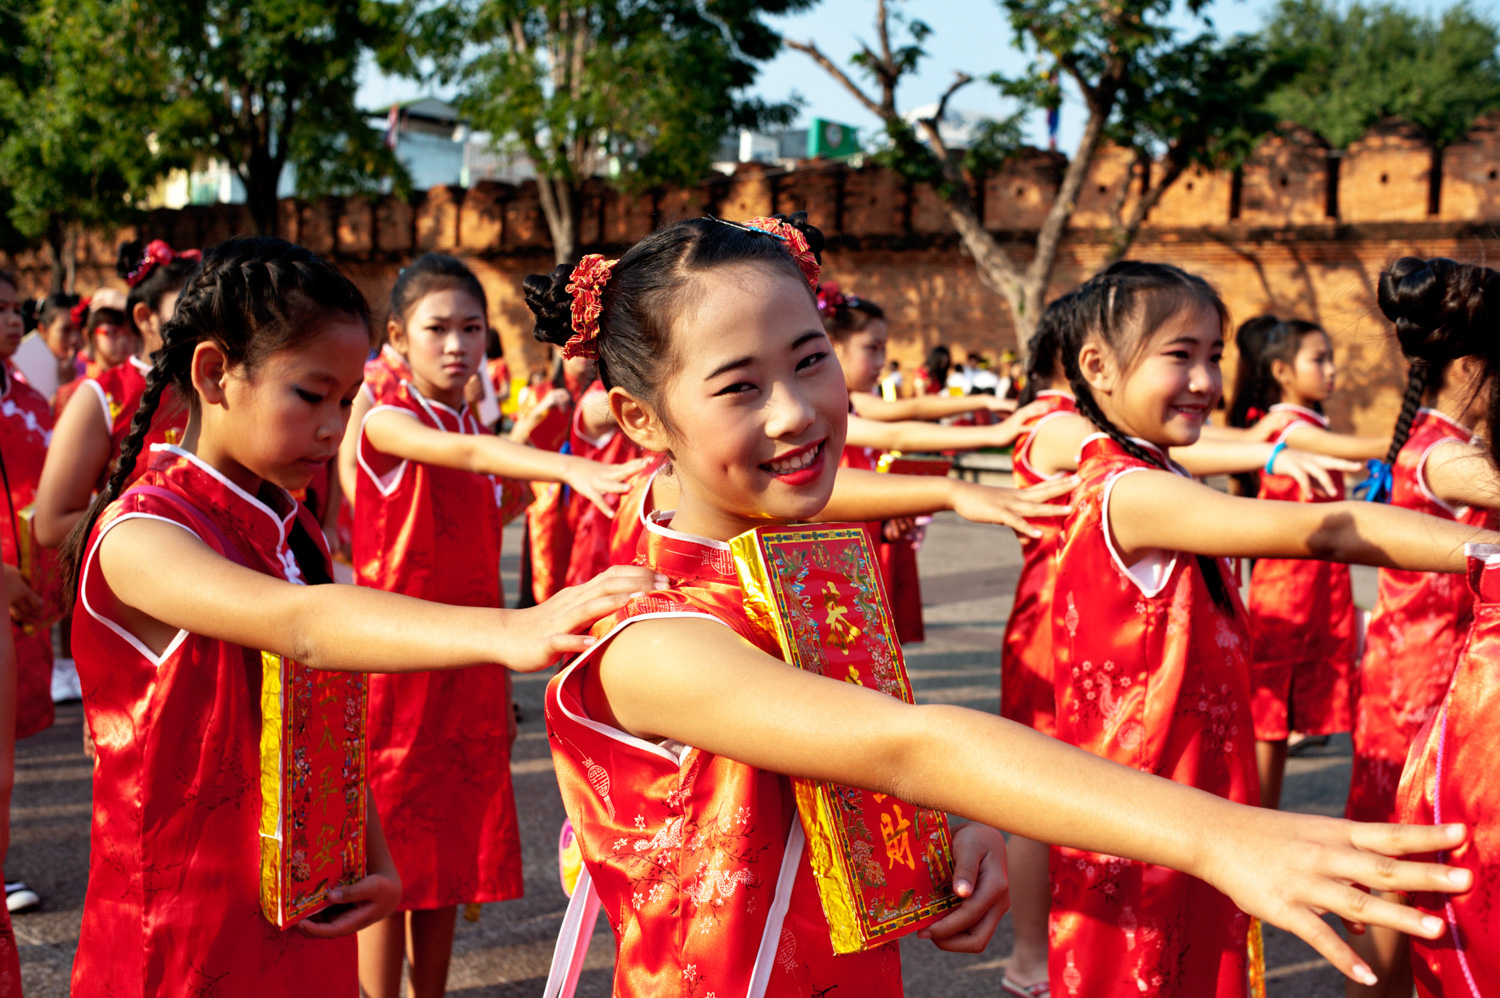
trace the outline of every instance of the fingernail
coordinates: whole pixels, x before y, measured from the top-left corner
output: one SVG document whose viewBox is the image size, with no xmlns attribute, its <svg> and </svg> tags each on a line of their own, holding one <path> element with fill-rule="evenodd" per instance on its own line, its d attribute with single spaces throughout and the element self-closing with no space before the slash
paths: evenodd
<svg viewBox="0 0 1500 998">
<path fill-rule="evenodd" d="M 1469 884 L 1469 871 L 1465 869 L 1452 869 L 1448 874 L 1448 880 L 1452 883 L 1461 886 Z"/>
<path fill-rule="evenodd" d="M 1362 984 L 1369 986 L 1373 986 L 1378 983 L 1378 979 L 1371 969 L 1367 965 L 1359 964 L 1353 968 L 1355 978 Z"/>
<path fill-rule="evenodd" d="M 923 939 L 931 939 L 931 934 L 928 930 L 923 930 L 918 932 L 918 938 Z"/>
<path fill-rule="evenodd" d="M 1424 931 L 1431 933 L 1435 933 L 1441 931 L 1444 922 L 1436 916 L 1428 915 L 1421 918 L 1421 925 Z"/>
<path fill-rule="evenodd" d="M 343 900 L 343 891 L 336 888 L 329 891 L 328 896 L 329 900 L 335 903 L 341 903 Z"/>
<path fill-rule="evenodd" d="M 960 897 L 967 897 L 972 893 L 973 887 L 968 881 L 962 880 L 956 880 L 954 883 L 954 890 Z"/>
<path fill-rule="evenodd" d="M 597 644 L 598 639 L 592 636 L 585 636 L 583 640 L 586 646 L 592 646 Z"/>
<path fill-rule="evenodd" d="M 1462 836 L 1465 831 L 1465 826 L 1461 823 L 1455 823 L 1447 826 L 1447 832 L 1452 836 Z"/>
</svg>

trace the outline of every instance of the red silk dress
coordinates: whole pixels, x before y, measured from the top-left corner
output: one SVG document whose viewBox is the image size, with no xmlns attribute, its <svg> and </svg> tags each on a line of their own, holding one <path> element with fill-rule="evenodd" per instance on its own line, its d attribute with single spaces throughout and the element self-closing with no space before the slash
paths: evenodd
<svg viewBox="0 0 1500 998">
<path fill-rule="evenodd" d="M 533 599 L 539 603 L 551 597 L 564 587 L 570 563 L 572 532 L 564 486 L 558 483 L 534 482 L 532 486 L 535 499 L 527 511 L 527 564 Z M 573 412 L 569 409 L 566 421 L 549 416 L 531 437 L 530 443 L 542 449 L 571 453 L 569 433 L 551 429 L 550 424 L 562 431 L 571 431 Z M 551 390 L 550 386 L 540 394 L 529 387 L 523 390 L 518 406 L 518 419 L 523 417 Z"/>
<path fill-rule="evenodd" d="M 1460 649 L 1450 685 L 1440 707 L 1415 738 L 1398 790 L 1396 821 L 1417 824 L 1461 822 L 1470 828 L 1469 840 L 1451 853 L 1411 860 L 1433 859 L 1474 872 L 1474 889 L 1459 895 L 1417 893 L 1410 898 L 1415 907 L 1444 919 L 1448 930 L 1435 941 L 1411 937 L 1413 972 L 1421 998 L 1478 998 L 1494 994 L 1500 978 L 1500 922 L 1495 915 L 1500 902 L 1500 770 L 1496 770 L 1497 736 L 1494 721 L 1500 705 L 1500 561 L 1500 545 L 1468 545 L 1468 581 L 1474 596 L 1472 625 Z"/>
<path fill-rule="evenodd" d="M 646 527 L 646 519 L 655 509 L 652 491 L 657 476 L 666 463 L 666 457 L 662 456 L 635 474 L 628 492 L 623 493 L 611 529 L 609 544 L 610 565 L 631 565 L 639 563 L 641 543 Z"/>
<path fill-rule="evenodd" d="M 885 589 L 898 641 L 903 645 L 925 641 L 925 634 L 916 541 L 906 535 L 890 542 L 884 535 L 884 521 L 872 521 L 863 524 L 879 561 L 881 582 Z M 840 457 L 840 467 L 873 472 L 877 470 L 880 456 L 874 448 L 846 445 Z"/>
<path fill-rule="evenodd" d="M 1251 640 L 1251 705 L 1257 741 L 1284 741 L 1292 730 L 1313 736 L 1349 731 L 1352 724 L 1351 694 L 1356 644 L 1356 617 L 1348 565 L 1316 560 L 1257 559 L 1251 571 L 1248 606 Z M 1329 498 L 1304 491 L 1290 476 L 1261 474 L 1258 499 L 1294 502 L 1332 502 L 1343 498 L 1343 476 L 1331 473 L 1338 495 Z M 1296 426 L 1309 425 L 1327 430 L 1329 423 L 1321 414 L 1296 405 L 1272 405 L 1270 413 L 1289 413 L 1293 418 L 1277 439 L 1281 443 Z"/>
<path fill-rule="evenodd" d="M 21 531 L 28 528 L 16 515 L 33 503 L 52 434 L 53 416 L 45 396 L 15 377 L 7 362 L 0 372 L 0 453 L 9 490 L 0 506 L 0 557 L 7 566 L 20 565 Z M 23 626 L 10 619 L 17 664 L 16 738 L 25 738 L 52 726 L 55 715 L 51 694 L 53 659 L 50 626 Z M 47 603 L 56 603 L 57 592 L 39 592 Z"/>
<path fill-rule="evenodd" d="M 92 396 L 99 407 L 109 433 L 111 445 L 111 461 L 101 472 L 97 485 L 101 488 L 107 479 L 114 460 L 119 454 L 142 399 L 151 365 L 133 355 L 127 362 L 100 373 L 98 377 L 84 380 L 75 394 Z M 188 408 L 170 388 L 165 390 L 154 414 L 135 466 L 127 482 L 132 483 L 145 473 L 152 460 L 152 448 L 158 444 L 176 444 L 181 441 L 189 414 Z"/>
<path fill-rule="evenodd" d="M 1128 455 L 1114 440 L 1098 434 L 1087 439 L 1081 450 L 1073 513 L 1066 519 L 1058 560 L 1053 612 L 1057 737 L 1099 756 L 1243 803 L 1258 802 L 1248 678 L 1249 641 L 1244 615 L 1225 564 L 1215 561 L 1236 606 L 1230 613 L 1215 607 L 1195 556 L 1158 550 L 1127 568 L 1116 554 L 1108 527 L 1110 491 L 1122 476 L 1155 467 Z M 1201 880 L 1165 868 L 1080 850 L 1052 847 L 1049 976 L 1056 998 L 1096 998 L 1125 995 L 1159 998 L 1244 998 L 1247 992 L 1247 932 L 1250 920 L 1230 899 Z"/>
<path fill-rule="evenodd" d="M 1051 610 L 1059 542 L 1063 534 L 1060 521 L 1041 517 L 1031 524 L 1042 532 L 1040 538 L 1022 539 L 1023 564 L 1016 583 L 1013 605 L 1006 626 L 1002 647 L 1000 715 L 1049 735 L 1054 733 L 1055 699 L 1053 675 Z M 1042 422 L 1077 410 L 1074 397 L 1065 391 L 1041 391 L 1035 401 L 1048 403 L 1045 411 L 1027 421 L 1013 451 L 1013 476 L 1016 489 L 1030 487 L 1059 477 L 1041 475 L 1030 464 L 1029 449 Z"/>
<path fill-rule="evenodd" d="M 120 624 L 120 606 L 98 567 L 98 544 L 108 531 L 133 517 L 168 521 L 190 532 L 215 552 L 273 577 L 301 583 L 303 577 L 286 541 L 295 520 L 322 546 L 318 523 L 286 493 L 266 484 L 259 499 L 244 492 L 196 457 L 175 447 L 158 447 L 143 479 L 106 510 L 89 539 L 72 634 L 86 716 L 96 747 L 89 877 L 71 986 L 74 998 L 125 998 L 199 994 L 227 998 L 298 994 L 353 998 L 358 994 L 355 938 L 314 940 L 293 929 L 284 932 L 265 919 L 260 908 L 260 651 L 182 631 L 158 656 Z"/>
<path fill-rule="evenodd" d="M 1356 681 L 1353 764 L 1346 816 L 1354 820 L 1387 822 L 1395 820 L 1395 794 L 1412 739 L 1443 698 L 1472 615 L 1473 596 L 1461 575 L 1380 569 L 1377 603 L 1368 625 L 1365 652 Z M 1392 504 L 1472 526 L 1494 527 L 1496 514 L 1480 509 L 1451 507 L 1432 494 L 1426 483 L 1425 465 L 1434 448 L 1453 442 L 1468 443 L 1474 439 L 1472 432 L 1434 410 L 1421 409 L 1393 468 Z"/>
<path fill-rule="evenodd" d="M 572 530 L 572 543 L 569 550 L 568 564 L 563 586 L 574 586 L 586 583 L 608 568 L 611 563 L 611 539 L 613 520 L 609 519 L 589 500 L 573 490 L 569 490 L 566 512 Z M 583 435 L 582 420 L 586 406 L 600 402 L 605 397 L 602 383 L 595 381 L 574 411 L 569 440 L 569 449 L 573 455 L 607 464 L 625 464 L 643 455 L 642 449 L 616 426 L 597 439 L 591 439 Z M 613 501 L 618 511 L 619 498 Z"/>
<path fill-rule="evenodd" d="M 635 621 L 676 617 L 712 619 L 778 659 L 779 649 L 749 625 L 728 545 L 668 530 L 657 513 L 643 541 L 644 562 L 670 578 L 673 588 L 638 598 L 593 628 L 600 641 L 550 682 L 545 700 L 548 731 L 562 796 L 604 912 L 617 938 L 614 998 L 745 996 L 752 998 L 805 998 L 816 995 L 898 998 L 902 993 L 899 949 L 894 942 L 862 954 L 836 956 L 806 852 L 804 834 L 787 777 L 679 744 L 648 742 L 589 717 L 583 696 L 589 671 L 614 634 Z"/>
<path fill-rule="evenodd" d="M 509 687 L 504 667 L 492 663 L 464 669 L 371 676 L 369 699 L 369 783 L 404 890 L 402 910 L 435 909 L 458 904 L 508 900 L 522 895 L 522 865 L 509 758 Z M 361 427 L 352 553 L 357 584 L 456 606 L 500 607 L 501 480 L 493 476 L 405 461 L 375 450 Z M 423 397 L 410 382 L 400 381 L 366 416 L 393 409 L 445 433 L 484 433 L 467 406 L 459 412 Z"/>
<path fill-rule="evenodd" d="M 367 395 L 370 401 L 377 404 L 390 393 L 396 390 L 400 382 L 411 378 L 410 368 L 404 356 L 388 343 L 383 345 L 375 357 L 367 360 L 364 369 L 364 382 L 362 389 Z"/>
</svg>

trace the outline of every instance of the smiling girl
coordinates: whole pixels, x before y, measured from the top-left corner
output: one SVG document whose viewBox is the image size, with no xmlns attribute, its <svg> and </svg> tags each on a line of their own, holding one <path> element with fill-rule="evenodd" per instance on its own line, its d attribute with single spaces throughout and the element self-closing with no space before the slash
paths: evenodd
<svg viewBox="0 0 1500 998">
<path fill-rule="evenodd" d="M 574 353 L 596 353 L 617 421 L 644 449 L 670 455 L 681 493 L 677 510 L 654 513 L 645 544 L 646 562 L 672 579 L 670 591 L 637 599 L 595 629 L 600 641 L 554 679 L 546 692 L 549 731 L 565 804 L 618 944 L 614 994 L 807 995 L 832 988 L 875 997 L 902 993 L 896 947 L 834 958 L 786 774 L 853 784 L 973 819 L 955 834 L 955 890 L 966 902 L 926 931 L 943 948 L 980 951 L 1004 908 L 1004 877 L 993 824 L 1034 838 L 1183 869 L 1223 890 L 1247 911 L 1299 933 L 1350 975 L 1370 974 L 1316 913 L 1324 909 L 1432 936 L 1441 924 L 1352 888 L 1349 882 L 1467 887 L 1444 870 L 1381 858 L 1462 834 L 1461 828 L 1395 828 L 1259 810 L 1089 755 L 998 717 L 949 706 L 919 706 L 790 667 L 749 621 L 727 548 L 728 539 L 757 526 L 807 521 L 829 501 L 847 425 L 847 393 L 817 313 L 813 291 L 822 236 L 797 217 L 731 224 L 709 219 L 686 221 L 648 237 L 613 264 L 526 278 L 526 291 L 541 337 Z M 1181 388 L 1136 382 L 1152 424 L 1171 423 L 1171 442 L 1190 442 L 1212 404 L 1217 312 L 1212 325 L 1193 328 L 1191 353 L 1205 386 L 1185 398 Z M 1429 524 L 1398 510 L 1362 514 L 1402 553 L 1487 534 L 1435 524 L 1429 546 L 1413 541 Z M 692 881 L 680 889 L 643 882 L 647 867 L 678 869 Z M 1349 539 L 1343 534 L 1296 510 L 1305 533 Z M 1182 480 L 1184 507 L 1215 493 Z"/>
<path fill-rule="evenodd" d="M 355 285 L 309 251 L 274 239 L 235 239 L 211 249 L 182 292 L 114 471 L 65 548 L 79 594 L 72 635 L 88 723 L 97 744 L 89 878 L 71 994 L 134 998 L 208 990 L 223 998 L 294 994 L 352 997 L 358 992 L 354 931 L 386 918 L 402 895 L 373 803 L 367 821 L 368 877 L 332 891 L 337 908 L 283 931 L 260 914 L 260 807 L 261 653 L 270 651 L 321 669 L 394 672 L 467 667 L 499 660 L 514 668 L 538 669 L 590 642 L 569 634 L 653 583 L 642 569 L 624 569 L 530 611 L 448 606 L 331 582 L 331 565 L 317 522 L 290 495 L 322 471 L 337 449 L 371 341 L 367 307 Z M 159 403 L 168 390 L 189 401 L 192 415 L 182 445 L 155 445 L 147 474 L 125 490 Z"/>
</svg>

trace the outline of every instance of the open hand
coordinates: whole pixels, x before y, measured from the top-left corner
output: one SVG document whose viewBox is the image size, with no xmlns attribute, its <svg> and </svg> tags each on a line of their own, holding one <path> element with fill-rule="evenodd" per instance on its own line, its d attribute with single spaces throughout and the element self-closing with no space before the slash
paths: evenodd
<svg viewBox="0 0 1500 998">
<path fill-rule="evenodd" d="M 352 884 L 333 888 L 328 895 L 333 905 L 346 906 L 339 909 L 326 909 L 296 924 L 296 928 L 305 935 L 314 938 L 333 938 L 349 935 L 378 922 L 390 915 L 401 901 L 403 890 L 399 877 L 392 872 L 375 872 Z"/>
<path fill-rule="evenodd" d="M 1004 420 L 990 428 L 988 446 L 1001 447 L 1008 447 L 1017 439 L 1031 419 L 1044 415 L 1051 408 L 1048 400 L 1043 399 L 1031 403 L 1014 411 Z"/>
<path fill-rule="evenodd" d="M 917 937 L 932 940 L 939 949 L 951 952 L 980 953 L 986 948 L 1001 918 L 1010 907 L 1005 841 L 1000 832 L 992 827 L 972 822 L 958 828 L 953 837 L 954 862 L 953 883 L 955 893 L 965 900 L 942 918 L 919 932 Z"/>
<path fill-rule="evenodd" d="M 1344 498 L 1341 490 L 1336 486 L 1332 477 L 1333 472 L 1355 473 L 1364 469 L 1356 462 L 1288 448 L 1276 455 L 1270 466 L 1273 474 L 1289 476 L 1296 480 L 1300 489 L 1307 493 L 1340 499 Z"/>
<path fill-rule="evenodd" d="M 575 632 L 584 631 L 598 620 L 620 609 L 632 598 L 652 590 L 668 588 L 668 580 L 647 568 L 632 566 L 614 566 L 583 585 L 565 588 L 538 606 L 508 612 L 506 644 L 499 657 L 509 669 L 520 672 L 533 672 L 549 667 L 561 657 L 585 651 L 597 642 L 593 637 Z"/>
<path fill-rule="evenodd" d="M 1024 539 L 1040 537 L 1042 532 L 1026 521 L 1033 518 L 1067 516 L 1072 510 L 1072 506 L 1064 503 L 1054 505 L 1051 501 L 1069 494 L 1080 481 L 1075 475 L 1023 489 L 1017 489 L 955 481 L 951 509 L 970 522 L 996 524 L 1010 527 Z"/>
<path fill-rule="evenodd" d="M 1350 922 L 1383 926 L 1426 939 L 1437 938 L 1445 929 L 1441 919 L 1368 893 L 1361 886 L 1387 892 L 1411 891 L 1462 892 L 1473 886 L 1471 871 L 1432 863 L 1399 860 L 1394 857 L 1453 849 L 1467 837 L 1462 825 L 1424 826 L 1357 823 L 1338 819 L 1246 808 L 1232 834 L 1213 837 L 1214 856 L 1204 878 L 1230 897 L 1246 912 L 1300 936 L 1348 977 L 1369 986 L 1377 983 L 1373 972 L 1320 916 L 1330 911 Z"/>
<path fill-rule="evenodd" d="M 985 399 L 985 407 L 988 411 L 1002 413 L 1011 413 L 1017 409 L 1017 400 L 1013 398 L 1003 398 L 991 395 L 982 397 Z"/>
<path fill-rule="evenodd" d="M 608 464 L 578 457 L 570 465 L 567 481 L 568 485 L 593 503 L 606 517 L 613 519 L 616 511 L 607 499 L 609 495 L 623 493 L 629 490 L 636 475 L 651 462 L 652 458 L 644 457 L 622 464 Z"/>
<path fill-rule="evenodd" d="M 13 620 L 22 624 L 29 624 L 39 619 L 43 608 L 42 599 L 29 585 L 26 579 L 15 566 L 7 564 L 4 567 L 4 589 L 8 599 L 10 615 Z"/>
<path fill-rule="evenodd" d="M 1246 429 L 1250 439 L 1261 442 L 1273 442 L 1287 427 L 1298 421 L 1298 417 L 1290 411 L 1271 412 Z"/>
</svg>

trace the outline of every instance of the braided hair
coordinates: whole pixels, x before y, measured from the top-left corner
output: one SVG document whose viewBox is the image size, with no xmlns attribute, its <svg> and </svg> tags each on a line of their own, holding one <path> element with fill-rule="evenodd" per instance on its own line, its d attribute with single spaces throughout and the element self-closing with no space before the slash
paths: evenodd
<svg viewBox="0 0 1500 998">
<path fill-rule="evenodd" d="M 1079 412 L 1134 459 L 1163 470 L 1170 470 L 1165 457 L 1144 447 L 1121 431 L 1102 410 L 1082 372 L 1079 357 L 1082 347 L 1091 337 L 1103 341 L 1127 368 L 1143 354 L 1154 330 L 1187 307 L 1210 308 L 1218 315 L 1221 326 L 1227 321 L 1227 310 L 1217 292 L 1203 279 L 1168 264 L 1119 261 L 1080 287 L 1076 294 L 1075 321 L 1063 324 L 1063 363 Z M 1229 612 L 1235 604 L 1216 557 L 1197 555 L 1198 567 L 1215 606 Z M 1128 330 L 1136 330 L 1134 343 L 1128 342 Z"/>
<path fill-rule="evenodd" d="M 639 241 L 619 259 L 602 293 L 598 343 L 598 376 L 607 388 L 620 387 L 664 417 L 660 391 L 673 372 L 668 330 L 687 300 L 695 277 L 720 267 L 749 262 L 762 263 L 796 277 L 811 298 L 813 293 L 783 241 L 767 233 L 710 218 L 699 218 L 680 221 Z M 572 293 L 567 290 L 573 268 L 562 264 L 546 275 L 531 274 L 523 280 L 526 302 L 535 317 L 535 339 L 561 347 L 572 337 Z M 801 230 L 815 256 L 820 257 L 825 242 L 821 231 L 807 223 L 806 212 L 774 217 Z"/>
<path fill-rule="evenodd" d="M 1064 368 L 1062 356 L 1066 327 L 1076 322 L 1079 293 L 1075 291 L 1062 296 L 1047 305 L 1028 344 L 1028 354 L 1025 373 L 1025 385 L 1017 401 L 1018 408 L 1029 404 L 1035 400 L 1043 385 L 1050 384 Z"/>
<path fill-rule="evenodd" d="M 1393 465 L 1409 437 L 1412 424 L 1429 391 L 1440 388 L 1450 361 L 1476 353 L 1489 359 L 1495 355 L 1494 323 L 1500 319 L 1500 275 L 1490 269 L 1442 258 L 1424 259 L 1404 256 L 1380 274 L 1376 298 L 1383 314 L 1393 322 L 1400 349 L 1410 364 L 1407 383 L 1386 464 Z"/>
<path fill-rule="evenodd" d="M 192 382 L 192 359 L 197 345 L 210 341 L 222 351 L 229 366 L 253 373 L 269 356 L 318 334 L 329 319 L 352 318 L 370 325 L 369 307 L 359 289 L 334 267 L 306 249 L 278 239 L 249 237 L 232 239 L 211 248 L 189 274 L 174 313 L 162 329 L 162 346 L 154 355 L 142 397 L 105 485 L 62 546 L 66 593 L 75 594 L 88 538 L 104 509 L 121 495 L 140 455 L 154 417 L 168 389 L 187 401 L 196 416 L 200 406 Z M 306 580 L 311 584 L 331 583 L 318 544 L 296 519 L 288 542 Z"/>
</svg>

